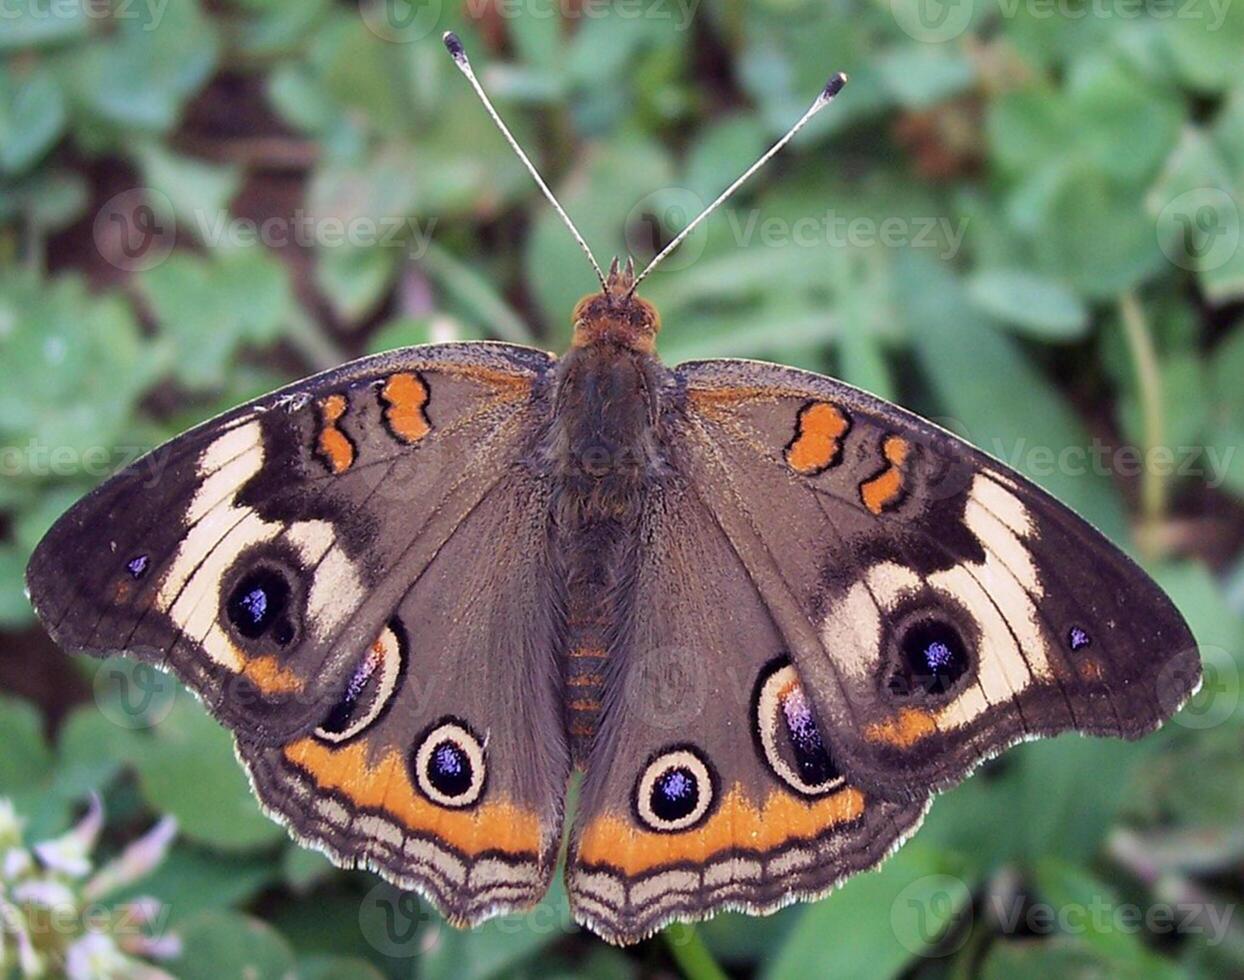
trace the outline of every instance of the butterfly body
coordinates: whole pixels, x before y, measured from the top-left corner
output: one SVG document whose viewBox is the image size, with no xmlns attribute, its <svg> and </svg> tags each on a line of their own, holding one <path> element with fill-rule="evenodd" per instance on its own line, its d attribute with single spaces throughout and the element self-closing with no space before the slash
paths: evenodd
<svg viewBox="0 0 1244 980">
<path fill-rule="evenodd" d="M 470 923 L 536 902 L 549 886 L 562 836 L 563 798 L 572 767 L 585 772 L 566 863 L 574 916 L 611 941 L 633 942 L 668 922 L 731 907 L 765 913 L 876 864 L 916 828 L 933 794 L 1016 740 L 1068 730 L 1136 738 L 1167 719 L 1200 682 L 1197 647 L 1175 607 L 1135 565 L 1072 513 L 1017 474 L 919 418 L 829 378 L 753 361 L 707 361 L 666 368 L 654 353 L 659 318 L 616 265 L 604 289 L 576 307 L 574 344 L 562 358 L 501 343 L 446 344 L 392 351 L 307 380 L 204 424 L 163 447 L 159 483 L 141 465 L 108 481 L 61 517 L 32 557 L 27 580 L 37 613 L 61 645 L 102 655 L 122 651 L 176 672 L 231 731 L 265 810 L 344 866 L 362 865 L 427 896 L 455 922 Z"/>
</svg>

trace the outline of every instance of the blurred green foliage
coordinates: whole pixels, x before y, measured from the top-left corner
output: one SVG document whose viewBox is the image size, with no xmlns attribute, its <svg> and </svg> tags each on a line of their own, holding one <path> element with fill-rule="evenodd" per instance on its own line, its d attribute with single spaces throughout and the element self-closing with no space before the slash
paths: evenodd
<svg viewBox="0 0 1244 980">
<path fill-rule="evenodd" d="M 0 787 L 43 837 L 66 829 L 89 792 L 105 795 L 114 835 L 156 813 L 176 816 L 182 836 L 144 888 L 166 901 L 184 946 L 177 976 L 430 977 L 713 975 L 717 967 L 769 976 L 1244 976 L 1244 924 L 1231 918 L 1242 896 L 1244 734 L 1238 702 L 1244 646 L 1244 329 L 1240 199 L 1244 183 L 1244 5 L 1206 0 L 1142 5 L 1116 0 L 788 0 L 598 3 L 276 0 L 7 1 L 0 12 L 0 630 L 0 681 L 27 694 L 0 701 Z M 31 658 L 51 658 L 22 593 L 28 553 L 56 516 L 92 484 L 186 425 L 300 375 L 367 351 L 448 338 L 495 337 L 559 349 L 568 339 L 570 310 L 594 276 L 439 46 L 441 30 L 460 32 L 487 86 L 599 256 L 653 253 L 801 113 L 832 69 L 852 75 L 844 95 L 652 276 L 644 293 L 662 309 L 664 357 L 760 356 L 829 372 L 918 409 L 1026 472 L 1142 559 L 1180 605 L 1205 649 L 1208 688 L 1172 726 L 1135 745 L 1067 737 L 1016 749 L 937 802 L 923 831 L 879 872 L 856 878 L 828 899 L 759 921 L 728 915 L 623 953 L 574 929 L 558 888 L 535 914 L 458 934 L 422 906 L 403 944 L 381 922 L 400 900 L 367 874 L 337 872 L 261 816 L 223 733 L 182 690 L 149 725 L 122 726 L 110 686 L 78 705 L 98 664 L 55 660 L 43 688 L 29 681 Z M 1006 910 L 1091 908 L 1197 908 L 1226 915 L 1224 931 L 1098 918 L 1043 927 Z"/>
</svg>

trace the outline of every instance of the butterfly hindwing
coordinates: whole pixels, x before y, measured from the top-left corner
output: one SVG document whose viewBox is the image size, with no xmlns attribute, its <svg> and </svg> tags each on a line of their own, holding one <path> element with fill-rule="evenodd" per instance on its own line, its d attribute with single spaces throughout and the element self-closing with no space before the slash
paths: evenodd
<svg viewBox="0 0 1244 980">
<path fill-rule="evenodd" d="M 576 917 L 613 942 L 634 942 L 672 920 L 702 918 L 728 907 L 763 912 L 825 892 L 845 876 L 875 865 L 917 827 L 926 801 L 888 803 L 850 784 L 839 772 L 782 637 L 723 532 L 686 482 L 675 476 L 649 491 L 642 539 L 653 543 L 641 558 L 630 615 L 611 656 L 603 716 L 588 762 L 567 866 L 568 892 Z"/>
<path fill-rule="evenodd" d="M 171 669 L 197 692 L 218 719 L 252 741 L 280 742 L 311 729 L 345 689 L 359 656 L 375 642 L 399 601 L 464 516 L 503 478 L 549 410 L 543 384 L 552 358 L 509 345 L 471 344 L 406 349 L 354 362 L 243 406 L 174 440 L 95 490 L 60 519 L 37 548 L 26 573 L 32 602 L 55 640 L 68 649 L 106 655 L 120 651 Z"/>
<path fill-rule="evenodd" d="M 1071 730 L 1138 738 L 1170 716 L 1200 682 L 1196 643 L 1175 607 L 1147 575 L 1090 526 L 1033 484 L 949 434 L 894 406 L 825 377 L 757 362 L 710 361 L 680 366 L 682 460 L 777 622 L 841 764 L 854 782 L 894 798 L 917 798 L 960 779 L 982 759 L 1023 738 Z"/>
<path fill-rule="evenodd" d="M 560 840 L 561 812 L 571 762 L 561 721 L 554 621 L 544 541 L 548 488 L 519 466 L 467 516 L 414 585 L 402 596 L 369 653 L 358 661 L 351 684 L 314 730 L 281 746 L 265 746 L 239 741 L 239 753 L 266 808 L 303 840 L 327 851 L 339 865 L 370 867 L 399 886 L 419 890 L 456 923 L 467 923 L 536 902 L 547 888 Z"/>
</svg>

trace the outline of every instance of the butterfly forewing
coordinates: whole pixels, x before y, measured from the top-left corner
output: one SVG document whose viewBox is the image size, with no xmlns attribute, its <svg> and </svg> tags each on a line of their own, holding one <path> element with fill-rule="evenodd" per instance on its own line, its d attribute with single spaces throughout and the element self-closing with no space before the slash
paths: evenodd
<svg viewBox="0 0 1244 980">
<path fill-rule="evenodd" d="M 724 361 L 685 365 L 685 463 L 790 644 L 791 655 L 845 770 L 858 784 L 896 798 L 917 798 L 962 778 L 981 759 L 1022 738 L 1070 730 L 1137 738 L 1167 719 L 1195 688 L 1200 676 L 1196 643 L 1176 608 L 1147 575 L 1095 530 L 1029 481 L 909 413 L 824 377 L 756 362 Z"/>
</svg>

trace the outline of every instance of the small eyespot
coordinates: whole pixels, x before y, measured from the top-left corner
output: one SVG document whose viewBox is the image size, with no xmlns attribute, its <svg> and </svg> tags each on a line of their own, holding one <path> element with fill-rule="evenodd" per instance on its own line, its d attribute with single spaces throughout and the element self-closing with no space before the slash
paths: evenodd
<svg viewBox="0 0 1244 980">
<path fill-rule="evenodd" d="M 1091 646 L 1092 641 L 1090 635 L 1082 628 L 1078 626 L 1074 626 L 1069 630 L 1067 642 L 1070 648 L 1074 653 Z"/>
<path fill-rule="evenodd" d="M 446 807 L 459 808 L 470 806 L 478 800 L 484 788 L 486 768 L 483 746 L 477 737 L 460 722 L 450 717 L 433 726 L 419 741 L 414 754 L 413 765 L 415 780 L 421 792 L 433 802 Z"/>
<path fill-rule="evenodd" d="M 405 647 L 398 624 L 394 623 L 386 627 L 358 664 L 343 695 L 314 733 L 318 738 L 331 743 L 344 743 L 372 726 L 384 713 L 395 698 L 404 669 Z"/>
<path fill-rule="evenodd" d="M 753 707 L 753 722 L 764 759 L 773 773 L 785 784 L 804 796 L 821 796 L 839 787 L 844 781 L 824 742 L 795 670 L 787 660 L 783 659 L 773 662 L 762 671 L 756 689 Z"/>
<path fill-rule="evenodd" d="M 686 830 L 701 822 L 708 813 L 716 794 L 716 780 L 708 762 L 699 750 L 690 746 L 675 746 L 658 753 L 641 772 L 634 789 L 634 808 L 642 824 L 661 833 Z"/>
<path fill-rule="evenodd" d="M 899 642 L 900 661 L 896 673 L 891 676 L 889 686 L 891 694 L 902 696 L 914 694 L 941 695 L 950 691 L 970 667 L 970 658 L 967 647 L 957 630 L 948 623 L 937 619 L 922 619 L 907 627 Z"/>
<path fill-rule="evenodd" d="M 288 619 L 283 615 L 289 604 L 291 589 L 284 575 L 272 568 L 262 567 L 243 576 L 231 592 L 226 605 L 226 611 L 230 622 L 243 637 L 254 639 L 264 634 L 279 620 L 285 625 L 289 625 Z M 290 631 L 292 639 L 292 625 Z"/>
<path fill-rule="evenodd" d="M 133 579 L 137 580 L 143 577 L 146 573 L 149 567 L 149 556 L 145 554 L 141 554 L 134 557 L 126 563 L 126 568 Z"/>
</svg>

